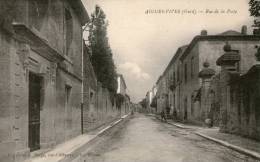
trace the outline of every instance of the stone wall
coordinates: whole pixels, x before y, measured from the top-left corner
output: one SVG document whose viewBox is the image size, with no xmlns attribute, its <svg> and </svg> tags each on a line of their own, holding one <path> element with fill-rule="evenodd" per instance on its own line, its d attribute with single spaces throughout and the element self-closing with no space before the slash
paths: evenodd
<svg viewBox="0 0 260 162">
<path fill-rule="evenodd" d="M 110 99 L 114 99 L 106 88 L 102 87 L 102 84 L 97 82 L 96 76 L 90 60 L 90 53 L 89 49 L 85 46 L 84 47 L 84 73 L 83 78 L 84 90 L 83 95 L 84 93 L 84 102 L 82 106 L 83 112 L 82 110 L 83 119 L 82 123 L 83 129 L 83 133 L 90 131 L 106 123 L 108 123 L 120 117 L 120 115 L 124 115 L 123 110 L 121 113 L 120 109 L 117 109 L 115 103 Z"/>
<path fill-rule="evenodd" d="M 260 65 L 255 65 L 244 75 L 240 76 L 237 74 L 224 71 L 220 74 L 223 81 L 221 85 L 221 95 L 220 116 L 221 114 L 220 130 L 224 132 L 239 134 L 245 136 L 255 139 L 260 140 L 260 108 L 259 110 L 260 102 L 260 84 L 259 86 L 260 78 Z"/>
<path fill-rule="evenodd" d="M 111 122 L 116 119 L 123 115 L 124 115 L 124 113 L 117 109 L 115 105 L 112 104 L 109 91 L 105 88 L 104 89 L 100 83 L 97 86 L 97 90 L 95 94 L 94 93 L 94 98 L 89 98 L 90 101 L 88 105 L 87 101 L 83 106 L 83 110 L 84 114 L 83 119 L 83 131 L 84 133 L 90 131 L 103 125 L 103 124 Z"/>
</svg>

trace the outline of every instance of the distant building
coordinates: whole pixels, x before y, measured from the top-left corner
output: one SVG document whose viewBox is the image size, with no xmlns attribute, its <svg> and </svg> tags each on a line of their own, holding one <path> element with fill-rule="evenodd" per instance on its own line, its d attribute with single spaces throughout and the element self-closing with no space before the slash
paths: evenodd
<svg viewBox="0 0 260 162">
<path fill-rule="evenodd" d="M 182 69 L 181 65 L 180 58 L 187 47 L 187 45 L 184 46 L 180 47 L 179 47 L 168 65 L 163 73 L 159 78 L 156 83 L 157 91 L 156 98 L 157 96 L 157 113 L 159 113 L 168 106 L 172 108 L 171 113 L 175 110 L 180 114 L 181 113 L 180 106 L 180 102 L 181 84 Z"/>
<path fill-rule="evenodd" d="M 117 80 L 118 86 L 117 90 L 117 94 L 120 94 L 124 99 L 124 100 L 120 108 L 121 113 L 124 112 L 122 113 L 126 113 L 130 112 L 130 98 L 128 94 L 127 93 L 127 87 L 126 83 L 122 74 L 118 74 Z"/>
<path fill-rule="evenodd" d="M 150 96 L 150 102 L 149 106 L 150 104 L 151 113 L 156 113 L 157 111 L 157 95 L 156 97 L 157 93 L 157 87 L 158 86 L 154 85 L 151 90 L 150 93 L 151 91 Z"/>
<path fill-rule="evenodd" d="M 124 78 L 122 74 L 119 74 L 117 78 L 118 88 L 117 89 L 117 93 L 120 94 L 125 95 L 126 93 L 127 86 L 126 85 Z"/>
<path fill-rule="evenodd" d="M 152 112 L 151 108 L 152 98 L 153 100 L 153 95 L 152 91 L 148 91 L 146 94 L 146 110 L 149 114 L 150 113 Z"/>
</svg>

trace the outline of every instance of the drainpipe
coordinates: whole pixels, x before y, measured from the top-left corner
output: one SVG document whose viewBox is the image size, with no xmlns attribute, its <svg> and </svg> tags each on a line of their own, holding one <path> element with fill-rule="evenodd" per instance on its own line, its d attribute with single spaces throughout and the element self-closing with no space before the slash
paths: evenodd
<svg viewBox="0 0 260 162">
<path fill-rule="evenodd" d="M 86 29 L 90 23 L 88 23 L 83 27 L 82 32 L 82 39 L 81 43 L 82 41 L 81 48 L 81 58 L 82 56 L 81 65 L 82 63 L 81 72 L 82 81 L 81 86 L 81 131 L 82 135 L 84 133 L 83 126 L 83 114 L 84 98 L 84 79 L 85 81 L 84 74 L 84 45 L 85 41 L 83 37 L 83 33 Z"/>
</svg>

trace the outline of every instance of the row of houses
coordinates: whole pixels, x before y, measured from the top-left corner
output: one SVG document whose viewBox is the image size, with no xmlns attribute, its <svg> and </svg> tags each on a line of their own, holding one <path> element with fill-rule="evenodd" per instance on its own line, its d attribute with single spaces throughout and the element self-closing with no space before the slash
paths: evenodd
<svg viewBox="0 0 260 162">
<path fill-rule="evenodd" d="M 241 134 L 256 139 L 260 139 L 259 106 L 259 77 L 257 61 L 255 55 L 260 44 L 260 36 L 255 34 L 251 35 L 247 34 L 247 27 L 243 26 L 240 32 L 231 30 L 215 35 L 208 35 L 207 31 L 203 30 L 200 35 L 194 37 L 191 42 L 178 48 L 168 65 L 162 74 L 158 79 L 155 86 L 156 93 L 151 93 L 155 90 L 148 92 L 151 96 L 147 101 L 147 108 L 150 112 L 159 113 L 165 110 L 167 114 L 177 120 L 185 122 L 190 122 L 198 124 L 203 124 L 207 118 L 211 120 L 215 126 L 220 126 L 221 131 Z"/>
<path fill-rule="evenodd" d="M 90 53 L 83 40 L 83 32 L 82 27 L 90 21 L 87 11 L 80 0 L 10 0 L 8 1 L 0 1 L 0 84 L 0 161 L 9 162 L 21 162 L 29 158 L 32 151 L 46 149 L 68 140 L 83 133 L 85 133 L 103 124 L 128 113 L 131 105 L 129 96 L 125 93 L 126 86 L 125 82 L 119 79 L 119 83 L 118 94 L 122 94 L 124 98 L 123 103 L 117 106 L 107 89 L 100 84 L 97 80 L 90 61 Z M 124 78 L 120 74 L 117 78 Z"/>
</svg>

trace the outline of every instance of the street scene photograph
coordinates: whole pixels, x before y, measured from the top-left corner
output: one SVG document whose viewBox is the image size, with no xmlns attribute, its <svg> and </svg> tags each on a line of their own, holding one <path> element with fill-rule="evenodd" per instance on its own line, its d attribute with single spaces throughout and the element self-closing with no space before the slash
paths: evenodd
<svg viewBox="0 0 260 162">
<path fill-rule="evenodd" d="M 0 162 L 260 162 L 260 0 L 115 0 L 0 0 Z"/>
</svg>

